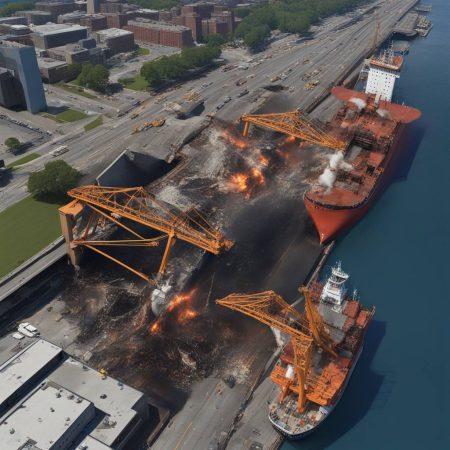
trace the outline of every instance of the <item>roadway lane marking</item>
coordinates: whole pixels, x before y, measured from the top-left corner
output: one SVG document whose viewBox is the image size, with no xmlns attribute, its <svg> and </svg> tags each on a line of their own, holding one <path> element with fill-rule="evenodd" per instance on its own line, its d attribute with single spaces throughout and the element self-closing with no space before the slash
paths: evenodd
<svg viewBox="0 0 450 450">
<path fill-rule="evenodd" d="M 186 428 L 179 440 L 174 450 L 177 450 L 180 446 L 182 443 L 185 436 L 191 427 L 193 422 L 191 421 L 187 427 Z"/>
</svg>

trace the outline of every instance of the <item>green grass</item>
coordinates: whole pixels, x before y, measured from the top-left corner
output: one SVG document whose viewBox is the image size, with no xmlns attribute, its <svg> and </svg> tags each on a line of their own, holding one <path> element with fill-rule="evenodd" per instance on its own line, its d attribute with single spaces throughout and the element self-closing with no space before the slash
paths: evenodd
<svg viewBox="0 0 450 450">
<path fill-rule="evenodd" d="M 30 196 L 12 206 L 0 213 L 0 246 L 0 277 L 5 275 L 41 250 L 58 237 L 61 233 L 58 215 L 58 209 L 60 205 L 40 202 Z"/>
<path fill-rule="evenodd" d="M 71 109 L 68 109 L 64 111 L 55 115 L 47 113 L 41 113 L 42 116 L 49 118 L 58 122 L 61 123 L 73 122 L 87 118 L 89 116 L 84 113 L 83 112 Z"/>
<path fill-rule="evenodd" d="M 14 161 L 6 166 L 7 169 L 13 169 L 16 167 L 29 162 L 41 156 L 42 155 L 40 155 L 36 153 L 31 153 L 27 155 Z"/>
<path fill-rule="evenodd" d="M 62 82 L 57 84 L 57 86 L 71 93 L 85 97 L 91 99 L 95 99 L 98 97 L 86 91 L 82 88 L 82 87 L 64 83 L 63 84 Z"/>
<path fill-rule="evenodd" d="M 91 122 L 84 126 L 85 131 L 89 131 L 103 124 L 103 119 L 102 115 L 99 115 Z"/>
<path fill-rule="evenodd" d="M 147 48 L 143 47 L 139 47 L 138 50 L 138 55 L 140 56 L 144 56 L 150 54 L 150 50 Z"/>
<path fill-rule="evenodd" d="M 142 91 L 147 89 L 148 87 L 148 82 L 139 74 L 134 77 L 135 78 L 130 78 L 120 79 L 119 82 L 121 82 L 126 88 L 138 91 Z"/>
</svg>

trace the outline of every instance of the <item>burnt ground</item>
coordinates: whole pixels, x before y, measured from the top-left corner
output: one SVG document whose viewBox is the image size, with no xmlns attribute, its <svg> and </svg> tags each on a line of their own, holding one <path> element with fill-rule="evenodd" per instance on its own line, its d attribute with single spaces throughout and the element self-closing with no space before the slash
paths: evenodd
<svg viewBox="0 0 450 450">
<path fill-rule="evenodd" d="M 218 256 L 204 255 L 199 249 L 178 241 L 172 251 L 167 273 L 161 284 L 170 287 L 165 304 L 168 309 L 157 318 L 150 286 L 122 268 L 98 255 L 88 253 L 77 277 L 72 278 L 61 296 L 66 304 L 65 317 L 79 322 L 81 330 L 78 340 L 94 348 L 90 364 L 107 368 L 110 374 L 149 394 L 155 403 L 175 411 L 182 407 L 194 381 L 211 375 L 226 378 L 232 375 L 238 383 L 251 385 L 276 346 L 273 336 L 268 328 L 251 319 L 216 305 L 214 300 L 235 292 L 251 292 L 273 289 L 289 300 L 295 299 L 298 287 L 308 275 L 321 250 L 315 230 L 303 206 L 302 196 L 312 179 L 316 179 L 322 169 L 323 151 L 289 142 L 283 137 L 253 129 L 250 139 L 242 141 L 237 126 L 216 122 L 183 149 L 184 167 L 170 173 L 148 188 L 160 199 L 184 209 L 194 206 L 236 243 L 231 250 Z M 121 250 L 114 254 L 147 273 L 156 271 L 163 248 Z M 175 305 L 174 298 L 177 294 L 190 295 Z M 245 180 L 245 186 L 236 182 L 237 175 Z"/>
</svg>

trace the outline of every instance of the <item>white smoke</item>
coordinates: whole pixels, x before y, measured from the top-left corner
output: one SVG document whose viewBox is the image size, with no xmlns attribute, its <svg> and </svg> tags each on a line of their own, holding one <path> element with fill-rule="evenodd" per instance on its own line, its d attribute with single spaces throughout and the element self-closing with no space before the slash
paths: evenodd
<svg viewBox="0 0 450 450">
<path fill-rule="evenodd" d="M 354 103 L 358 108 L 360 110 L 361 110 L 366 107 L 367 104 L 365 100 L 359 98 L 353 97 L 350 100 L 350 102 Z"/>
<path fill-rule="evenodd" d="M 376 111 L 379 116 L 383 118 L 389 118 L 390 116 L 390 115 L 389 111 L 379 108 L 380 109 L 376 109 L 378 110 Z"/>
<path fill-rule="evenodd" d="M 284 346 L 285 345 L 285 341 L 282 334 L 281 333 L 278 329 L 272 328 L 271 329 L 273 333 L 278 347 L 280 348 Z"/>
<path fill-rule="evenodd" d="M 331 170 L 336 171 L 340 169 L 343 170 L 348 171 L 352 169 L 352 165 L 344 161 L 344 154 L 341 152 L 337 152 L 330 157 L 330 161 L 329 166 Z"/>
<path fill-rule="evenodd" d="M 319 179 L 319 183 L 323 186 L 329 189 L 331 189 L 333 186 L 336 176 L 335 172 L 333 171 L 332 171 L 328 166 L 320 176 Z"/>
</svg>

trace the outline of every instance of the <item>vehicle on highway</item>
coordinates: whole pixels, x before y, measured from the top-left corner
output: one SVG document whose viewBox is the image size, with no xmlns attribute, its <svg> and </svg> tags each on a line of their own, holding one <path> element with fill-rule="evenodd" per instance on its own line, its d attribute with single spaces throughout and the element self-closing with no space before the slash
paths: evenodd
<svg viewBox="0 0 450 450">
<path fill-rule="evenodd" d="M 213 84 L 213 82 L 211 81 L 209 82 L 204 83 L 200 86 L 203 88 L 209 87 L 209 86 Z"/>
<path fill-rule="evenodd" d="M 216 108 L 218 110 L 220 110 L 222 107 L 223 109 L 224 103 L 221 103 L 217 105 Z"/>
<path fill-rule="evenodd" d="M 224 99 L 224 101 L 222 102 L 227 103 L 232 100 L 232 98 L 228 96 Z"/>
<path fill-rule="evenodd" d="M 235 82 L 236 86 L 240 86 L 248 82 L 246 81 L 248 80 L 243 79 L 239 79 L 236 83 Z"/>
<path fill-rule="evenodd" d="M 60 156 L 60 155 L 65 153 L 69 151 L 68 147 L 66 146 L 60 146 L 50 152 L 50 155 L 54 157 Z"/>
<path fill-rule="evenodd" d="M 34 326 L 29 323 L 25 322 L 26 323 L 20 323 L 17 331 L 25 336 L 30 337 L 35 337 L 39 335 L 40 334 L 38 330 Z"/>
<path fill-rule="evenodd" d="M 249 93 L 248 89 L 244 89 L 244 90 L 240 92 L 237 96 L 238 98 L 246 95 Z"/>
</svg>

